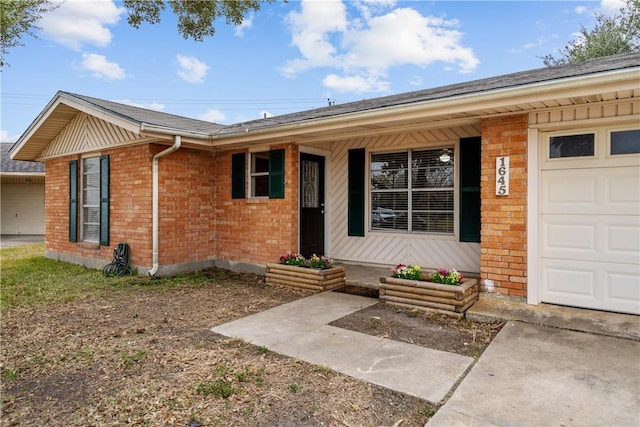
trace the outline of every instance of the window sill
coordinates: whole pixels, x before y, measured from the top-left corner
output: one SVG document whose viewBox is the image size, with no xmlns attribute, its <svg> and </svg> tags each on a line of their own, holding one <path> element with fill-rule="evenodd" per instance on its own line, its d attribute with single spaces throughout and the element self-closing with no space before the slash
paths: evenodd
<svg viewBox="0 0 640 427">
<path fill-rule="evenodd" d="M 251 204 L 256 204 L 265 203 L 269 201 L 270 199 L 267 197 L 252 197 L 246 199 L 246 203 Z"/>
<path fill-rule="evenodd" d="M 373 230 L 369 229 L 367 236 L 373 236 L 394 238 L 411 239 L 420 239 L 443 240 L 448 240 L 457 241 L 457 235 L 445 234 L 430 233 L 422 232 L 421 233 L 415 232 L 404 232 L 389 230 L 390 231 L 380 230 Z"/>
<path fill-rule="evenodd" d="M 82 242 L 78 242 L 77 245 L 82 248 L 85 249 L 93 250 L 98 251 L 100 250 L 100 246 L 98 242 L 88 242 L 84 241 Z"/>
</svg>

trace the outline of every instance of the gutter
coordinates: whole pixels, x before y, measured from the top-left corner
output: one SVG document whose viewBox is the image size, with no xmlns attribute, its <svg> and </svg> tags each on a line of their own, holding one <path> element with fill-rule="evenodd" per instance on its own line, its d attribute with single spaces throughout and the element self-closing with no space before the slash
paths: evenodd
<svg viewBox="0 0 640 427">
<path fill-rule="evenodd" d="M 158 166 L 160 158 L 164 157 L 178 150 L 181 145 L 181 136 L 177 135 L 174 135 L 174 144 L 170 147 L 154 155 L 152 162 L 152 258 L 153 264 L 152 269 L 147 273 L 152 277 L 156 274 L 159 268 L 159 236 L 159 211 L 158 207 L 159 203 L 159 170 Z"/>
<path fill-rule="evenodd" d="M 296 134 L 307 129 L 311 131 L 320 131 L 327 127 L 344 126 L 364 126 L 377 123 L 381 118 L 398 117 L 420 117 L 426 113 L 434 112 L 441 113 L 454 113 L 471 109 L 495 108 L 506 103 L 528 103 L 538 101 L 541 95 L 546 95 L 555 92 L 549 96 L 557 96 L 558 92 L 577 90 L 581 88 L 628 81 L 634 88 L 640 75 L 640 67 L 636 66 L 622 69 L 568 77 L 559 79 L 538 81 L 516 85 L 432 98 L 418 101 L 411 100 L 400 103 L 329 116 L 300 120 L 295 122 L 255 128 L 246 128 L 227 133 L 217 133 L 210 136 L 214 146 L 223 146 L 226 139 L 236 139 L 240 142 L 252 140 L 264 135 L 272 135 L 277 138 Z M 523 100 L 516 100 L 522 96 Z"/>
</svg>

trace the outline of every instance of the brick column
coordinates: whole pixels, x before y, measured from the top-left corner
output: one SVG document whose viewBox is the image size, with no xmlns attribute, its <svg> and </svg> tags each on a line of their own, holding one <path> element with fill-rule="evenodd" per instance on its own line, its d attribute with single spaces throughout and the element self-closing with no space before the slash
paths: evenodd
<svg viewBox="0 0 640 427">
<path fill-rule="evenodd" d="M 481 210 L 481 267 L 482 289 L 489 292 L 484 280 L 490 280 L 494 282 L 493 292 L 526 297 L 527 287 L 527 267 L 526 263 L 527 233 L 527 114 L 483 119 L 482 129 Z M 496 157 L 508 156 L 510 160 L 510 188 L 509 195 L 497 197 L 495 189 Z"/>
</svg>

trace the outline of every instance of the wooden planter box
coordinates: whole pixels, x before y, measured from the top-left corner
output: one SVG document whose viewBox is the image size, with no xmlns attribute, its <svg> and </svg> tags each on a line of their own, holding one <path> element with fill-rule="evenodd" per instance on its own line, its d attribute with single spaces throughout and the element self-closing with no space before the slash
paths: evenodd
<svg viewBox="0 0 640 427">
<path fill-rule="evenodd" d="M 327 269 L 318 269 L 303 267 L 280 264 L 266 264 L 266 282 L 269 283 L 295 287 L 320 291 L 325 291 L 337 288 L 346 285 L 345 272 L 344 267 L 334 267 Z"/>
<path fill-rule="evenodd" d="M 467 278 L 459 285 L 449 285 L 439 284 L 424 280 L 409 280 L 383 276 L 380 280 L 380 300 L 390 304 L 444 314 L 459 318 L 463 316 L 466 311 L 479 297 L 478 280 L 474 278 Z"/>
</svg>

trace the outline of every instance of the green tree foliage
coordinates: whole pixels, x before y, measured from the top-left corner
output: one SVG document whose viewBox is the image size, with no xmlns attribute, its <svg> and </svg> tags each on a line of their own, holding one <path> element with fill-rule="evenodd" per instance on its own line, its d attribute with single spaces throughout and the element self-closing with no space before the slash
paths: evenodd
<svg viewBox="0 0 640 427">
<path fill-rule="evenodd" d="M 23 46 L 22 37 L 26 35 L 37 37 L 36 31 L 41 29 L 36 24 L 43 14 L 52 10 L 58 7 L 60 3 L 49 0 L 0 0 L 0 68 L 4 66 L 9 49 L 18 46 Z"/>
<path fill-rule="evenodd" d="M 625 4 L 615 16 L 607 16 L 601 13 L 595 15 L 596 21 L 595 27 L 589 31 L 582 25 L 577 39 L 570 42 L 560 51 L 560 55 L 556 57 L 550 54 L 542 58 L 545 66 L 552 66 L 578 62 L 593 58 L 640 50 L 640 0 L 626 0 Z"/>
<path fill-rule="evenodd" d="M 139 28 L 143 22 L 154 24 L 161 22 L 161 14 L 168 3 L 171 7 L 173 12 L 178 18 L 178 32 L 185 38 L 192 38 L 197 41 L 201 41 L 206 37 L 215 35 L 214 21 L 219 18 L 225 18 L 226 23 L 238 26 L 242 24 L 245 15 L 251 10 L 258 11 L 262 2 L 272 3 L 276 0 L 208 0 L 204 1 L 182 0 L 124 0 L 124 5 L 128 13 L 128 23 L 135 28 Z"/>
</svg>

